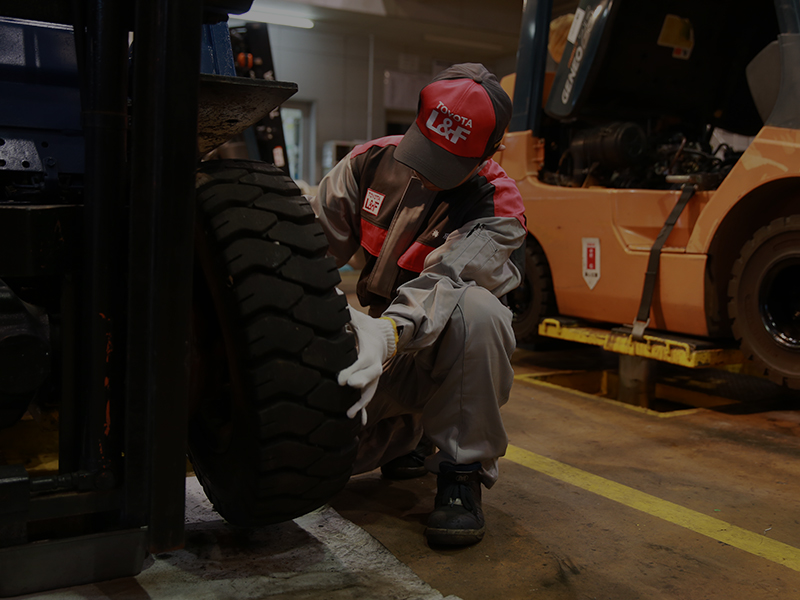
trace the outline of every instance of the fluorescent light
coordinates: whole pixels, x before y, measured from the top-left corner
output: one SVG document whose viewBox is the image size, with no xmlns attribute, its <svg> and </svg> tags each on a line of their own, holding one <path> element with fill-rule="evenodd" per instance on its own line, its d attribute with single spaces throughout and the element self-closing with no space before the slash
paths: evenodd
<svg viewBox="0 0 800 600">
<path fill-rule="evenodd" d="M 439 43 L 474 48 L 492 51 L 500 51 L 504 48 L 497 44 L 483 42 L 456 38 L 448 37 L 427 33 L 423 35 L 423 39 L 428 42 Z"/>
<path fill-rule="evenodd" d="M 234 18 L 252 22 L 257 22 L 309 29 L 314 27 L 313 21 L 307 18 L 302 17 L 271 12 L 255 8 L 241 15 L 238 15 Z"/>
</svg>

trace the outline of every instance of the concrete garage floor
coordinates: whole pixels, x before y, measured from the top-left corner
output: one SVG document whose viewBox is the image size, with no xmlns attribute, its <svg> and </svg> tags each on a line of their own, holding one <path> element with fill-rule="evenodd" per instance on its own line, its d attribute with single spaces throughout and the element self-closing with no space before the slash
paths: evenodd
<svg viewBox="0 0 800 600">
<path fill-rule="evenodd" d="M 328 507 L 294 521 L 248 532 L 231 528 L 212 512 L 194 479 L 187 479 L 187 524 L 185 549 L 149 558 L 140 576 L 33 595 L 25 598 L 154 600 L 165 598 L 219 599 L 430 600 L 725 600 L 800 599 L 800 401 L 781 389 L 751 393 L 745 401 L 714 409 L 685 409 L 659 414 L 571 390 L 532 382 L 532 375 L 608 366 L 609 357 L 595 350 L 574 346 L 546 354 L 520 348 L 513 359 L 517 379 L 503 412 L 511 443 L 507 457 L 501 460 L 501 480 L 483 496 L 488 531 L 483 542 L 473 547 L 455 550 L 429 549 L 422 534 L 435 492 L 434 475 L 403 482 L 386 481 L 376 472 L 354 477 Z"/>
<path fill-rule="evenodd" d="M 445 598 L 394 557 L 374 538 L 327 506 L 288 522 L 250 530 L 229 526 L 212 508 L 195 477 L 191 476 L 186 479 L 186 518 L 185 543 L 182 549 L 147 557 L 140 575 L 21 596 L 15 596 L 17 600 L 39 598 L 51 600 L 161 600 L 166 599 L 225 600 L 344 600 L 367 599 L 396 600 L 460 600 L 453 596 Z"/>
<path fill-rule="evenodd" d="M 509 402 L 503 410 L 511 445 L 508 457 L 501 460 L 501 479 L 483 496 L 488 532 L 482 544 L 461 550 L 429 549 L 423 538 L 424 522 L 435 492 L 435 476 L 403 482 L 385 481 L 378 472 L 355 477 L 331 505 L 343 516 L 365 529 L 436 590 L 468 600 L 500 599 L 599 600 L 751 600 L 800 598 L 800 400 L 785 392 L 773 393 L 770 405 L 760 407 L 756 398 L 718 410 L 692 409 L 659 414 L 553 386 L 532 385 L 525 375 L 551 369 L 559 355 L 518 350 L 514 360 L 517 379 Z M 567 362 L 593 362 L 591 351 L 575 348 L 561 352 Z"/>
</svg>

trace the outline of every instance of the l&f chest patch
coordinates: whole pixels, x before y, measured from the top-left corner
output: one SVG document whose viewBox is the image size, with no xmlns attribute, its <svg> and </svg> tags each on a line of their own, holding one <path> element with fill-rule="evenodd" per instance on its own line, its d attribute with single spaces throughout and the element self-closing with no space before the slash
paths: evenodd
<svg viewBox="0 0 800 600">
<path fill-rule="evenodd" d="M 381 194 L 370 188 L 368 189 L 364 199 L 363 210 L 375 216 L 377 216 L 385 198 L 385 194 Z"/>
</svg>

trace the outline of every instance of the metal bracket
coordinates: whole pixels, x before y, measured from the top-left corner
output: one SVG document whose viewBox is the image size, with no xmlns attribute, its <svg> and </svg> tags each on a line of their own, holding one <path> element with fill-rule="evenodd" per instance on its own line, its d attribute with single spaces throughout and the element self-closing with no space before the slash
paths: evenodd
<svg viewBox="0 0 800 600">
<path fill-rule="evenodd" d="M 634 340 L 640 341 L 644 341 L 644 333 L 645 329 L 649 326 L 650 320 L 649 318 L 645 321 L 640 321 L 637 319 L 633 321 L 632 328 L 632 332 L 631 334 Z"/>
</svg>

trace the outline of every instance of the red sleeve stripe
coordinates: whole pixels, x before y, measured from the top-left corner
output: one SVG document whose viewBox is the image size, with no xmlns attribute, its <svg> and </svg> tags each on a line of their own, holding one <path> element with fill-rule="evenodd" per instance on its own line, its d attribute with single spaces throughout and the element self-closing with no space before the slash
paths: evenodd
<svg viewBox="0 0 800 600">
<path fill-rule="evenodd" d="M 398 261 L 398 265 L 402 268 L 419 274 L 424 268 L 424 264 L 426 257 L 435 249 L 419 242 L 414 242 L 410 248 L 402 255 Z"/>
<path fill-rule="evenodd" d="M 379 255 L 387 234 L 387 231 L 361 218 L 361 245 L 367 252 L 376 257 Z"/>
<path fill-rule="evenodd" d="M 515 183 L 495 161 L 489 160 L 484 168 L 479 174 L 487 179 L 495 188 L 493 199 L 494 203 L 495 216 L 510 217 L 516 218 L 526 228 L 526 222 L 524 212 L 524 207 L 520 193 Z"/>
</svg>

